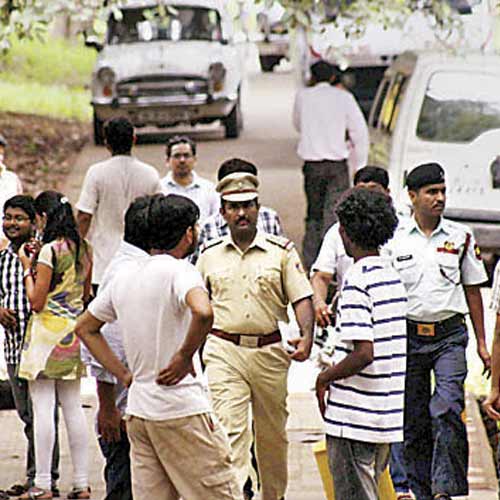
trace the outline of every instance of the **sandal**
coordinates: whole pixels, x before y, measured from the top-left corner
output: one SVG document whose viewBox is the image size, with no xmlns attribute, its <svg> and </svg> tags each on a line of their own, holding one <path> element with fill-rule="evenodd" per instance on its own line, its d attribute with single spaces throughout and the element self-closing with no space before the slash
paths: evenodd
<svg viewBox="0 0 500 500">
<path fill-rule="evenodd" d="M 13 485 L 5 492 L 10 496 L 20 496 L 29 490 L 29 484 L 27 483 L 22 484 L 18 483 L 17 483 Z"/>
<path fill-rule="evenodd" d="M 30 487 L 24 494 L 19 497 L 19 500 L 49 500 L 53 498 L 52 492 L 50 490 L 46 490 L 36 487 Z"/>
<path fill-rule="evenodd" d="M 90 495 L 91 491 L 90 487 L 85 487 L 87 488 L 73 488 L 71 492 L 68 493 L 67 498 L 67 499 L 71 499 L 82 500 L 90 499 L 91 497 Z"/>
</svg>

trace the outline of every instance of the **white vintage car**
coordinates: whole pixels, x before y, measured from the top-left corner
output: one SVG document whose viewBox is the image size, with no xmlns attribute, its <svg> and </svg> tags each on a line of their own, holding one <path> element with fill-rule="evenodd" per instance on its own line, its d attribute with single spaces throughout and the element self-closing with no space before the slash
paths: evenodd
<svg viewBox="0 0 500 500">
<path fill-rule="evenodd" d="M 109 18 L 105 44 L 86 42 L 100 51 L 92 76 L 92 103 L 94 114 L 94 136 L 96 144 L 103 144 L 103 124 L 107 119 L 117 116 L 127 116 L 136 127 L 155 126 L 160 128 L 184 124 L 208 123 L 221 119 L 227 138 L 237 138 L 242 128 L 241 91 L 244 69 L 243 51 L 233 42 L 232 21 L 225 9 L 223 1 L 211 0 L 172 0 L 162 1 L 142 0 L 131 0 L 122 7 L 120 16 L 113 15 Z"/>
</svg>

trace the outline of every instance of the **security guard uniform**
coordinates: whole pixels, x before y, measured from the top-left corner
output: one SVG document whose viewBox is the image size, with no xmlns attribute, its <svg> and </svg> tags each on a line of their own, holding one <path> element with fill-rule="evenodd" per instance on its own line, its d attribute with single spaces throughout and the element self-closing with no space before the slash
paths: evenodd
<svg viewBox="0 0 500 500">
<path fill-rule="evenodd" d="M 487 277 L 474 237 L 467 226 L 441 218 L 440 222 L 429 238 L 422 232 L 413 217 L 403 222 L 387 247 L 394 266 L 399 272 L 408 292 L 408 349 L 405 406 L 405 431 L 404 456 L 411 489 L 419 500 L 431 500 L 433 493 L 444 492 L 451 496 L 468 495 L 467 471 L 468 465 L 468 445 L 463 413 L 465 407 L 463 386 L 467 371 L 465 352 L 468 340 L 467 329 L 464 317 L 468 310 L 462 285 L 477 285 L 486 281 Z M 431 372 L 434 373 L 435 392 L 431 393 Z"/>
<path fill-rule="evenodd" d="M 249 410 L 251 405 L 254 425 L 257 462 L 261 480 L 261 500 L 281 500 L 284 496 L 287 483 L 287 447 L 286 423 L 288 415 L 286 403 L 287 393 L 287 376 L 290 359 L 281 342 L 278 321 L 287 321 L 287 304 L 312 296 L 312 290 L 293 243 L 281 237 L 258 232 L 246 252 L 242 252 L 229 235 L 209 243 L 202 252 L 197 264 L 209 291 L 214 312 L 214 325 L 205 345 L 203 354 L 214 410 L 228 433 L 238 477 L 242 489 L 250 469 L 250 449 L 252 438 Z"/>
</svg>

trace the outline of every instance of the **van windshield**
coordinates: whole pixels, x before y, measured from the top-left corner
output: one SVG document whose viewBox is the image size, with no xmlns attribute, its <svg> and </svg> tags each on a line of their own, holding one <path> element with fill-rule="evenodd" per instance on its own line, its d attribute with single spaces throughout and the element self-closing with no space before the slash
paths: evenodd
<svg viewBox="0 0 500 500">
<path fill-rule="evenodd" d="M 500 128 L 500 76 L 489 73 L 446 71 L 433 73 L 429 80 L 424 100 L 417 125 L 417 136 L 422 140 L 441 142 L 471 142 L 486 131 Z"/>
<path fill-rule="evenodd" d="M 161 16 L 155 8 L 138 8 L 122 9 L 122 19 L 117 19 L 111 14 L 108 24 L 108 44 L 112 45 L 117 44 L 163 40 L 198 40 L 221 41 L 222 37 L 221 23 L 219 13 L 215 10 L 206 8 L 169 6 L 166 15 Z"/>
</svg>

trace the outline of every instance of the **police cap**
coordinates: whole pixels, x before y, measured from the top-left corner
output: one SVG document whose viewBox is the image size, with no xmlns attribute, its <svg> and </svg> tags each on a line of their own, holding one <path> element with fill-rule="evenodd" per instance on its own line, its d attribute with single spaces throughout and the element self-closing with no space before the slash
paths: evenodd
<svg viewBox="0 0 500 500">
<path fill-rule="evenodd" d="M 417 190 L 424 186 L 432 184 L 440 184 L 445 182 L 445 173 L 442 167 L 437 163 L 425 163 L 427 164 L 422 164 L 414 168 L 408 175 L 406 179 L 406 185 L 409 190 Z"/>
<path fill-rule="evenodd" d="M 224 200 L 234 202 L 240 202 L 249 201 L 257 198 L 259 182 L 256 176 L 248 173 L 240 172 L 236 172 L 226 176 L 220 180 L 215 190 L 222 196 L 220 197 Z"/>
</svg>

